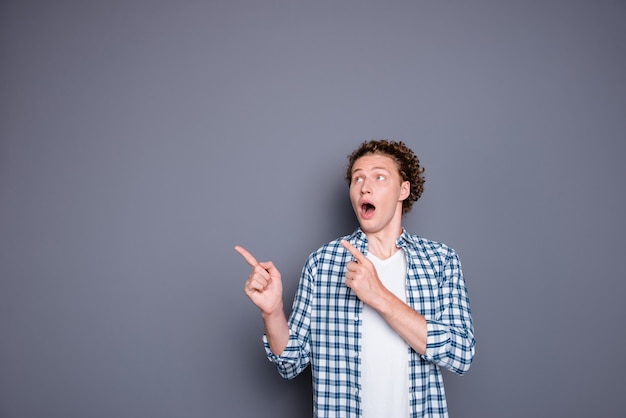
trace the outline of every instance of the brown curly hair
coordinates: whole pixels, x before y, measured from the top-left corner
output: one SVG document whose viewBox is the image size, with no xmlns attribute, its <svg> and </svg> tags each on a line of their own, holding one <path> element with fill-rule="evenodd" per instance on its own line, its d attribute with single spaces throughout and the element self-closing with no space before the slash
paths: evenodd
<svg viewBox="0 0 626 418">
<path fill-rule="evenodd" d="M 413 205 L 420 197 L 423 191 L 425 179 L 423 175 L 425 169 L 421 166 L 417 156 L 403 141 L 393 141 L 385 139 L 365 141 L 354 151 L 348 157 L 348 163 L 346 173 L 346 180 L 350 186 L 352 178 L 352 169 L 355 162 L 360 158 L 366 155 L 373 154 L 379 154 L 388 156 L 394 160 L 398 168 L 399 173 L 403 181 L 410 181 L 410 194 L 403 202 L 402 213 L 405 214 L 411 211 Z"/>
</svg>

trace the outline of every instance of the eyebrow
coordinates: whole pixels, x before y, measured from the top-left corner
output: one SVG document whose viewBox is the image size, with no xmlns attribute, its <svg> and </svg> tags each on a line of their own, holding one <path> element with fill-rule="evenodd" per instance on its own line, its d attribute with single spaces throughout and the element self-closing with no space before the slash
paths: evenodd
<svg viewBox="0 0 626 418">
<path fill-rule="evenodd" d="M 390 172 L 387 168 L 383 167 L 378 167 L 379 166 L 375 167 L 371 167 L 373 168 L 369 171 L 382 170 L 388 172 Z M 355 168 L 357 169 L 353 169 L 352 174 L 353 174 L 360 171 L 365 171 L 365 169 L 361 168 Z"/>
</svg>

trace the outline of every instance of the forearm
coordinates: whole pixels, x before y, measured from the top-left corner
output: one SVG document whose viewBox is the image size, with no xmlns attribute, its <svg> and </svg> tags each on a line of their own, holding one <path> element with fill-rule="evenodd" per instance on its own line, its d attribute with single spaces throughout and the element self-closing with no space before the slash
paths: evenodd
<svg viewBox="0 0 626 418">
<path fill-rule="evenodd" d="M 446 323 L 435 321 L 427 321 L 425 317 L 416 311 L 392 294 L 386 294 L 375 308 L 400 337 L 414 350 L 426 359 L 458 374 L 463 374 L 468 371 L 473 359 L 475 342 L 471 323 L 467 325 Z"/>
<path fill-rule="evenodd" d="M 398 335 L 403 338 L 406 343 L 417 352 L 423 355 L 426 351 L 427 343 L 427 323 L 425 318 L 390 292 L 386 292 L 381 297 L 379 303 L 375 308 Z"/>
<path fill-rule="evenodd" d="M 266 337 L 271 350 L 275 355 L 279 355 L 283 352 L 287 345 L 289 340 L 289 330 L 287 321 L 282 304 L 274 313 L 268 314 L 262 314 Z"/>
</svg>

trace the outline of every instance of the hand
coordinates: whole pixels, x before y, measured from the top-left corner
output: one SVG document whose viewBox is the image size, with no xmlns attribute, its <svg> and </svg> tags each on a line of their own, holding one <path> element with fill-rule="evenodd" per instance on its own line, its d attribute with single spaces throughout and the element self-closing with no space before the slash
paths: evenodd
<svg viewBox="0 0 626 418">
<path fill-rule="evenodd" d="M 263 262 L 259 262 L 246 250 L 240 246 L 235 246 L 235 250 L 241 255 L 252 269 L 252 270 L 244 286 L 244 292 L 261 311 L 263 315 L 269 316 L 280 311 L 282 314 L 282 287 L 281 274 L 271 261 Z"/>
<path fill-rule="evenodd" d="M 342 246 L 348 250 L 356 260 L 347 264 L 346 280 L 345 282 L 346 286 L 353 290 L 359 299 L 368 305 L 372 306 L 377 299 L 386 289 L 378 277 L 375 267 L 372 262 L 355 247 L 345 239 L 341 241 Z"/>
</svg>

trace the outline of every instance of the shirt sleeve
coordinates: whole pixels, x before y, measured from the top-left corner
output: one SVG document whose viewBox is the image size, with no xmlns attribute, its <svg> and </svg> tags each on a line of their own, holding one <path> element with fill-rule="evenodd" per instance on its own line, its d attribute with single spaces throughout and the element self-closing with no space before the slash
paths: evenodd
<svg viewBox="0 0 626 418">
<path fill-rule="evenodd" d="M 309 363 L 308 349 L 290 333 L 290 337 L 287 345 L 283 352 L 279 355 L 275 355 L 271 350 L 266 335 L 263 335 L 263 342 L 267 357 L 275 366 L 279 374 L 286 379 L 293 379 L 305 369 Z"/>
<path fill-rule="evenodd" d="M 280 355 L 275 355 L 270 349 L 266 334 L 262 337 L 267 357 L 276 367 L 280 375 L 286 379 L 292 379 L 301 373 L 310 363 L 310 346 L 309 342 L 310 328 L 310 323 L 313 274 L 311 269 L 312 261 L 310 257 L 303 269 L 294 300 L 291 313 L 288 321 L 290 337 L 286 347 Z"/>
<path fill-rule="evenodd" d="M 427 319 L 427 342 L 426 351 L 423 358 L 460 375 L 468 371 L 473 360 L 475 349 L 475 339 L 468 294 L 458 256 L 451 250 L 443 269 L 443 279 L 441 289 L 442 294 L 440 312 L 436 319 Z"/>
</svg>

